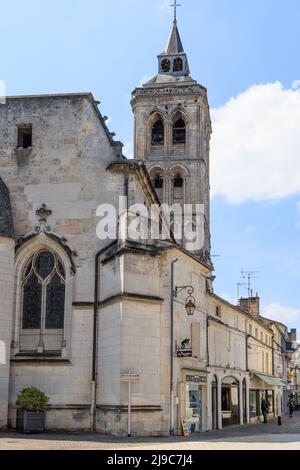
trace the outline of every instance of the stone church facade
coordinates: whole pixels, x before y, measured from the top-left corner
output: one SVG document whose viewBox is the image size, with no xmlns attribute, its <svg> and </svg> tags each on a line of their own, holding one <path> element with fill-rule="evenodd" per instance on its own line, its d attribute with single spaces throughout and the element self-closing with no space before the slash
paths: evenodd
<svg viewBox="0 0 300 470">
<path fill-rule="evenodd" d="M 9 97 L 0 109 L 0 334 L 3 360 L 0 366 L 0 428 L 16 426 L 16 395 L 25 387 L 33 385 L 44 391 L 50 398 L 46 419 L 46 429 L 95 430 L 109 434 L 124 435 L 128 433 L 129 387 L 131 400 L 131 433 L 137 435 L 165 435 L 182 432 L 182 422 L 187 419 L 191 433 L 222 427 L 231 412 L 241 424 L 250 421 L 249 391 L 251 386 L 251 375 L 245 351 L 249 322 L 258 323 L 268 341 L 272 336 L 271 326 L 245 308 L 231 305 L 214 295 L 210 245 L 209 150 L 211 126 L 206 89 L 190 77 L 188 60 L 183 48 L 175 20 L 166 49 L 159 57 L 159 74 L 131 95 L 134 118 L 134 161 L 122 156 L 122 146 L 109 131 L 92 94 L 75 94 Z M 100 204 L 111 204 L 118 212 L 120 195 L 128 199 L 128 207 L 141 203 L 149 207 L 160 203 L 204 205 L 204 244 L 201 250 L 188 251 L 184 239 L 178 244 L 172 235 L 165 241 L 145 239 L 141 242 L 120 235 L 122 212 L 118 220 L 115 239 L 102 241 L 96 234 L 99 217 L 97 209 Z M 239 408 L 224 414 L 222 407 L 223 379 L 226 390 L 232 386 L 233 396 L 239 397 Z M 186 315 L 186 286 L 193 287 L 194 315 Z M 229 355 L 227 342 L 235 338 L 235 348 Z M 272 392 L 279 394 L 274 381 Z"/>
</svg>

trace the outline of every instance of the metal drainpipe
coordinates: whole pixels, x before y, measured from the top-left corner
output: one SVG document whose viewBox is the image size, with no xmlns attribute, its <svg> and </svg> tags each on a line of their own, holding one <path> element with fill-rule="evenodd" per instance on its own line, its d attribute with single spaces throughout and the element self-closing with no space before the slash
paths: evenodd
<svg viewBox="0 0 300 470">
<path fill-rule="evenodd" d="M 97 380 L 97 355 L 98 347 L 97 349 L 98 327 L 98 308 L 100 296 L 99 281 L 99 262 L 101 255 L 119 240 L 115 240 L 109 244 L 97 253 L 95 259 L 95 276 L 94 299 L 94 310 L 93 333 L 93 347 L 92 370 L 91 393 L 91 408 L 90 412 L 91 420 L 91 430 L 94 431 L 96 430 L 96 402 Z M 128 212 L 128 205 L 129 183 L 129 179 L 128 175 L 125 175 L 124 180 L 124 194 L 127 198 L 127 214 Z M 117 233 L 118 238 L 119 236 L 119 224 L 118 222 Z"/>
<path fill-rule="evenodd" d="M 246 371 L 249 371 L 249 360 L 248 343 L 249 336 L 246 332 Z"/>
<path fill-rule="evenodd" d="M 117 242 L 115 240 L 102 249 L 96 254 L 95 259 L 95 277 L 94 300 L 94 308 L 93 331 L 93 344 L 92 367 L 91 395 L 91 408 L 90 412 L 91 418 L 91 430 L 95 432 L 96 426 L 96 400 L 97 378 L 97 355 L 98 321 L 99 300 L 100 296 L 99 281 L 99 261 L 102 254 Z"/>
<path fill-rule="evenodd" d="M 98 308 L 100 296 L 99 281 L 99 262 L 101 255 L 119 240 L 115 240 L 104 248 L 103 248 L 96 254 L 95 261 L 95 279 L 94 302 L 94 313 L 93 336 L 93 356 L 92 371 L 91 394 L 91 430 L 94 431 L 96 430 L 96 403 L 97 381 L 97 354 L 98 350 L 97 346 L 98 332 Z M 128 214 L 128 205 L 129 183 L 129 176 L 125 174 L 124 179 L 124 195 L 127 197 L 126 208 Z M 119 220 L 118 222 L 117 233 L 117 237 L 119 237 Z"/>
<path fill-rule="evenodd" d="M 274 353 L 275 355 L 274 340 L 274 336 L 272 336 L 272 374 L 274 377 L 275 373 L 275 360 Z"/>
<path fill-rule="evenodd" d="M 172 436 L 174 433 L 174 403 L 175 399 L 174 392 L 174 289 L 175 291 L 174 282 L 174 268 L 175 264 L 179 259 L 175 259 L 171 264 L 171 299 L 170 303 L 171 321 L 171 334 L 170 357 L 170 435 Z"/>
<path fill-rule="evenodd" d="M 207 367 L 211 366 L 210 365 L 210 361 L 209 348 L 209 325 L 210 327 L 208 315 L 207 316 L 207 321 L 206 336 L 206 340 L 207 356 Z"/>
</svg>

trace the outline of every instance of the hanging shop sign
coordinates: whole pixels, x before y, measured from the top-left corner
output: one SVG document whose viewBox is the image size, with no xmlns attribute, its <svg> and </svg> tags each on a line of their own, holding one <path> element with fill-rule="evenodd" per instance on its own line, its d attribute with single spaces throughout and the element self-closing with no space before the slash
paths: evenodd
<svg viewBox="0 0 300 470">
<path fill-rule="evenodd" d="M 177 357 L 179 358 L 192 357 L 191 339 L 184 339 L 186 340 L 182 341 L 180 347 L 177 347 L 176 349 L 177 353 Z"/>
</svg>

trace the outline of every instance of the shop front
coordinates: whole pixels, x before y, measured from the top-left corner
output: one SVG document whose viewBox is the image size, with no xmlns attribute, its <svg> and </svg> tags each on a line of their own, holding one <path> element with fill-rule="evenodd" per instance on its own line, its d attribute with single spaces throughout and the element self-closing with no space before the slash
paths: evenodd
<svg viewBox="0 0 300 470">
<path fill-rule="evenodd" d="M 255 374 L 252 378 L 250 383 L 249 398 L 249 405 L 250 421 L 253 423 L 262 420 L 262 416 L 261 405 L 263 398 L 269 403 L 269 418 L 273 418 L 279 414 L 282 407 L 282 393 L 283 383 L 280 379 L 260 374 Z"/>
<path fill-rule="evenodd" d="M 241 407 L 240 398 L 239 381 L 232 377 L 228 377 L 222 380 L 222 425 L 223 427 L 231 425 L 235 425 L 240 424 L 240 405 Z"/>
<path fill-rule="evenodd" d="M 179 421 L 178 425 L 182 432 L 185 426 L 189 434 L 200 433 L 207 429 L 207 416 L 205 412 L 207 400 L 207 374 L 199 374 L 199 372 L 183 372 L 183 381 L 180 383 L 179 388 Z"/>
</svg>

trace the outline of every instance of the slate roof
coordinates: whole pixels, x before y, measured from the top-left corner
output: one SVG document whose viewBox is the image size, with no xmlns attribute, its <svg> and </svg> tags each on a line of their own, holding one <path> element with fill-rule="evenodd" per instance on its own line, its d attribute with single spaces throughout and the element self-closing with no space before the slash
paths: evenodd
<svg viewBox="0 0 300 470">
<path fill-rule="evenodd" d="M 174 21 L 172 30 L 170 35 L 168 41 L 164 54 L 169 55 L 175 54 L 179 54 L 184 52 L 184 50 L 180 36 L 176 21 Z"/>
</svg>

